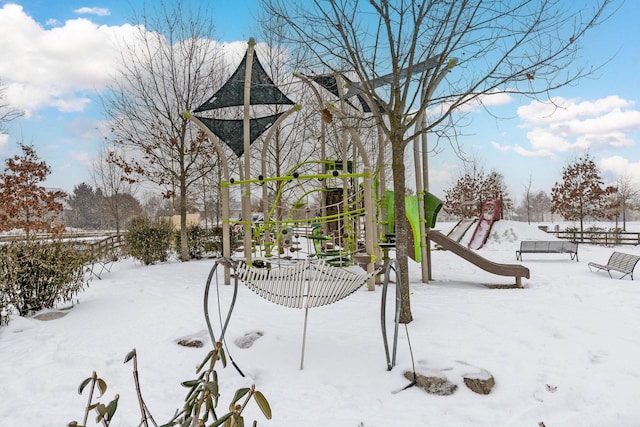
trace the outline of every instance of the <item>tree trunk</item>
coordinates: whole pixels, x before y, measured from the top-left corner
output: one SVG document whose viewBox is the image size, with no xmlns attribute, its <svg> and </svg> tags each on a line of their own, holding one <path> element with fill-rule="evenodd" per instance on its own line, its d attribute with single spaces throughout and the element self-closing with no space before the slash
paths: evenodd
<svg viewBox="0 0 640 427">
<path fill-rule="evenodd" d="M 406 191 L 405 178 L 404 149 L 405 145 L 401 141 L 392 141 L 392 167 L 394 187 L 394 208 L 395 228 L 396 250 L 396 258 L 399 267 L 400 281 L 400 291 L 402 298 L 400 317 L 400 323 L 409 324 L 413 319 L 411 311 L 410 298 L 410 289 L 408 269 L 408 249 L 407 245 L 408 239 L 408 222 L 406 218 L 405 195 Z"/>
<path fill-rule="evenodd" d="M 189 246 L 187 228 L 187 204 L 186 185 L 184 185 L 184 182 L 181 182 L 180 201 L 179 205 L 180 211 L 180 257 L 181 261 L 187 261 L 190 259 L 189 250 Z"/>
</svg>

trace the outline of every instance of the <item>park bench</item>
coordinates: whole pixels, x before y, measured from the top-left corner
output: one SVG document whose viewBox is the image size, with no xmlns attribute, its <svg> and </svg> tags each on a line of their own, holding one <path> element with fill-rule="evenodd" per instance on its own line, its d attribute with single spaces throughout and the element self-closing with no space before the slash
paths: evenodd
<svg viewBox="0 0 640 427">
<path fill-rule="evenodd" d="M 640 256 L 633 255 L 614 251 L 610 257 L 606 265 L 598 264 L 593 262 L 589 262 L 588 265 L 592 272 L 594 267 L 597 271 L 606 270 L 612 278 L 611 269 L 624 274 L 619 279 L 629 275 L 633 281 L 633 273 L 635 266 L 640 259 Z"/>
<path fill-rule="evenodd" d="M 561 240 L 559 241 L 521 241 L 520 249 L 516 251 L 516 259 L 522 261 L 522 253 L 569 253 L 572 260 L 578 261 L 578 244 L 579 243 Z"/>
</svg>

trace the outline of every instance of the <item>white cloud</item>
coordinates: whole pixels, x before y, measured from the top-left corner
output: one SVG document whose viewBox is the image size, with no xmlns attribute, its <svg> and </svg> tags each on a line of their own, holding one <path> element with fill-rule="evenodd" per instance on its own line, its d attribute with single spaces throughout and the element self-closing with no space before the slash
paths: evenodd
<svg viewBox="0 0 640 427">
<path fill-rule="evenodd" d="M 61 112 L 82 112 L 85 108 L 91 101 L 88 97 L 73 97 L 68 99 L 58 98 L 52 102 L 52 106 L 56 108 Z"/>
<path fill-rule="evenodd" d="M 0 63 L 0 80 L 7 85 L 7 101 L 16 108 L 23 109 L 29 115 L 31 111 L 48 107 L 58 108 L 62 111 L 81 111 L 88 102 L 85 91 L 100 91 L 108 80 L 114 73 L 118 57 L 117 40 L 127 38 L 134 28 L 128 25 L 117 27 L 99 26 L 89 20 L 81 18 L 66 21 L 63 25 L 49 29 L 45 29 L 24 12 L 21 6 L 13 4 L 5 4 L 0 10 L 0 49 L 4 58 Z"/>
<path fill-rule="evenodd" d="M 5 151 L 6 148 L 9 144 L 9 135 L 4 133 L 0 133 L 0 153 Z"/>
<path fill-rule="evenodd" d="M 83 112 L 91 100 L 91 95 L 102 91 L 116 74 L 121 58 L 120 46 L 123 42 L 129 45 L 138 38 L 139 28 L 128 24 L 117 26 L 98 25 L 86 18 L 72 19 L 51 28 L 45 28 L 25 13 L 21 6 L 14 4 L 6 4 L 0 8 L 0 50 L 2 57 L 0 64 L 0 79 L 6 86 L 6 99 L 13 107 L 24 111 L 27 118 L 35 111 L 46 108 L 54 108 L 62 112 Z M 246 41 L 222 44 L 227 59 L 234 58 L 233 63 L 239 63 L 246 48 Z M 109 10 L 97 8 L 78 8 L 75 13 L 88 13 L 101 14 Z"/>
<path fill-rule="evenodd" d="M 511 146 L 507 146 L 501 145 L 494 141 L 492 141 L 491 144 L 493 148 L 499 151 L 505 152 L 510 151 L 512 147 Z"/>
<path fill-rule="evenodd" d="M 70 155 L 71 159 L 77 164 L 81 164 L 87 166 L 87 167 L 92 166 L 92 159 L 90 155 L 86 152 L 74 152 L 70 153 Z"/>
<path fill-rule="evenodd" d="M 616 149 L 634 146 L 634 141 L 628 136 L 629 132 L 640 129 L 640 111 L 634 108 L 634 102 L 615 96 L 608 96 L 603 98 L 591 101 L 580 101 L 558 97 L 554 98 L 548 103 L 534 101 L 518 108 L 517 112 L 523 122 L 521 127 L 529 129 L 527 136 L 533 150 L 520 150 L 523 154 L 533 152 L 559 153 L 578 152 L 601 148 Z"/>
<path fill-rule="evenodd" d="M 563 122 L 582 117 L 599 116 L 613 111 L 617 111 L 634 106 L 634 102 L 613 95 L 593 101 L 585 101 L 579 102 L 574 99 L 565 99 L 561 97 L 557 97 L 551 98 L 550 102 L 546 102 L 534 101 L 527 105 L 518 108 L 518 115 L 524 120 L 526 125 L 547 124 L 555 122 Z"/>
<path fill-rule="evenodd" d="M 93 7 L 82 7 L 77 9 L 76 10 L 75 8 L 74 13 L 79 14 L 85 14 L 101 16 L 107 16 L 111 15 L 109 9 L 105 8 Z"/>
<path fill-rule="evenodd" d="M 635 185 L 640 185 L 640 161 L 635 162 L 631 162 L 626 158 L 619 156 L 613 156 L 609 157 L 603 158 L 598 162 L 598 167 L 603 174 L 607 174 L 612 177 L 612 181 L 616 180 L 619 178 L 630 178 Z"/>
<path fill-rule="evenodd" d="M 491 93 L 485 94 L 467 102 L 461 106 L 457 107 L 456 111 L 463 113 L 475 112 L 482 108 L 497 107 L 511 104 L 514 100 L 513 95 L 499 91 Z M 436 115 L 437 116 L 449 108 L 449 103 L 442 103 L 433 109 L 438 112 Z M 434 114 L 432 110 L 431 114 Z"/>
<path fill-rule="evenodd" d="M 513 151 L 518 154 L 524 157 L 537 158 L 543 158 L 556 159 L 556 157 L 551 151 L 544 149 L 532 150 L 528 150 L 521 146 L 517 145 L 513 147 Z"/>
</svg>

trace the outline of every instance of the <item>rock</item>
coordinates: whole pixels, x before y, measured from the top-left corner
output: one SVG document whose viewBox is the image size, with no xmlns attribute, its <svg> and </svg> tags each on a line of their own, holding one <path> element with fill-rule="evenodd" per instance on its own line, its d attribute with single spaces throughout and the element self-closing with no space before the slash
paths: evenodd
<svg viewBox="0 0 640 427">
<path fill-rule="evenodd" d="M 482 371 L 482 372 L 474 374 L 467 374 L 463 375 L 463 379 L 466 386 L 472 391 L 476 393 L 485 395 L 490 393 L 492 389 L 495 385 L 495 380 L 493 376 L 486 371 Z"/>
<path fill-rule="evenodd" d="M 459 360 L 451 361 L 444 361 L 432 360 L 428 361 L 418 360 L 419 367 L 417 377 L 417 385 L 433 394 L 444 395 L 452 394 L 462 382 L 474 393 L 485 395 L 490 394 L 495 384 L 495 380 L 491 373 L 484 369 Z M 406 378 L 413 381 L 413 372 L 409 371 L 404 374 Z"/>
<path fill-rule="evenodd" d="M 453 394 L 457 390 L 458 386 L 450 382 L 446 378 L 435 376 L 428 376 L 416 373 L 415 380 L 417 386 L 423 389 L 428 393 L 443 396 L 447 396 Z M 404 375 L 409 381 L 414 381 L 414 373 L 410 371 L 406 371 Z"/>
<path fill-rule="evenodd" d="M 45 312 L 39 313 L 33 316 L 33 318 L 41 321 L 45 321 L 54 320 L 63 317 L 67 314 L 67 312 L 57 311 L 47 311 L 49 312 Z"/>
<path fill-rule="evenodd" d="M 182 346 L 185 347 L 200 348 L 204 346 L 204 343 L 200 340 L 196 338 L 184 338 L 177 340 L 177 344 Z"/>
<path fill-rule="evenodd" d="M 209 336 L 207 331 L 202 331 L 200 332 L 184 336 L 180 338 L 176 339 L 176 343 L 181 346 L 186 347 L 197 348 L 201 348 L 204 346 L 205 342 L 209 342 Z"/>
</svg>

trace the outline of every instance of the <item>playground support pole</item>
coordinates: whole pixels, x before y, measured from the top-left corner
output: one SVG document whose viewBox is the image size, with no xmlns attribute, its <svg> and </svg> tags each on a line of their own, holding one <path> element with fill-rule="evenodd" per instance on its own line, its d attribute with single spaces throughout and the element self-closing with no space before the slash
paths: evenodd
<svg viewBox="0 0 640 427">
<path fill-rule="evenodd" d="M 424 209 L 425 200 L 424 197 L 429 189 L 428 164 L 428 154 L 427 135 L 425 131 L 421 136 L 421 148 L 423 159 L 422 163 L 423 165 L 423 179 L 424 191 L 423 196 L 420 201 L 422 203 L 423 217 L 425 216 Z M 431 246 L 428 232 L 430 227 L 431 226 L 426 224 L 426 219 L 424 219 L 423 226 L 425 250 L 423 255 L 426 260 L 426 268 L 427 270 L 426 275 L 427 281 L 432 280 L 431 259 Z M 426 128 L 426 114 L 423 117 L 423 129 Z"/>
<path fill-rule="evenodd" d="M 426 223 L 424 208 L 424 198 L 429 189 L 428 168 L 427 122 L 426 111 L 426 106 L 433 93 L 444 77 L 457 63 L 457 59 L 453 58 L 447 62 L 445 66 L 428 86 L 424 86 L 422 91 L 421 104 L 425 107 L 416 125 L 419 126 L 421 141 L 422 162 L 419 161 L 418 153 L 415 153 L 416 171 L 416 182 L 418 198 L 420 225 L 420 242 L 422 254 L 422 281 L 425 283 L 432 280 L 431 267 L 431 257 L 430 242 L 427 231 L 429 227 Z M 417 142 L 414 138 L 414 149 L 415 151 Z M 420 169 L 422 172 L 422 180 L 420 180 Z M 419 163 L 422 163 L 422 167 L 418 169 Z"/>
<path fill-rule="evenodd" d="M 228 259 L 231 255 L 230 244 L 230 226 L 229 221 L 230 217 L 229 206 L 229 185 L 221 185 L 222 230 L 222 256 Z M 229 180 L 229 173 L 228 162 L 224 151 L 218 141 L 218 137 L 205 125 L 197 118 L 187 111 L 182 115 L 197 125 L 205 134 L 216 150 L 221 161 L 223 173 L 223 178 L 227 183 Z M 224 265 L 224 285 L 230 285 L 230 269 L 229 265 Z"/>
<path fill-rule="evenodd" d="M 250 101 L 251 75 L 255 42 L 251 37 L 248 43 L 247 58 L 244 82 L 243 117 L 244 167 L 244 177 L 240 178 L 248 181 L 251 173 L 250 162 Z M 244 232 L 243 240 L 244 252 L 247 264 L 251 266 L 252 241 L 251 200 L 251 184 L 247 181 L 243 186 L 241 201 L 242 207 L 243 228 Z M 242 165 L 239 170 L 242 172 Z"/>
<path fill-rule="evenodd" d="M 430 253 L 428 245 L 429 243 L 426 237 L 427 234 L 424 207 L 424 202 L 425 192 L 423 182 L 423 177 L 426 171 L 427 167 L 426 163 L 421 162 L 421 157 L 419 151 L 418 138 L 413 138 L 414 152 L 414 160 L 415 170 L 416 190 L 418 202 L 418 206 L 419 242 L 414 242 L 414 244 L 419 245 L 421 258 L 422 283 L 426 283 L 431 280 L 430 267 Z M 416 124 L 417 129 L 420 133 L 420 136 L 424 137 L 424 115 Z"/>
</svg>

